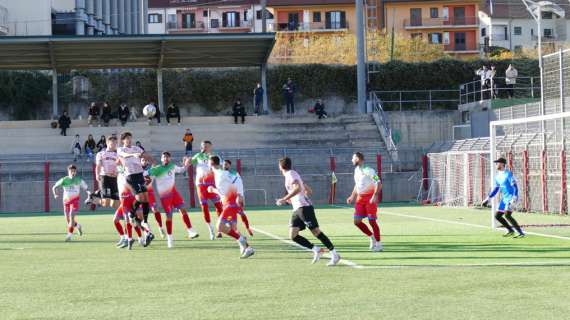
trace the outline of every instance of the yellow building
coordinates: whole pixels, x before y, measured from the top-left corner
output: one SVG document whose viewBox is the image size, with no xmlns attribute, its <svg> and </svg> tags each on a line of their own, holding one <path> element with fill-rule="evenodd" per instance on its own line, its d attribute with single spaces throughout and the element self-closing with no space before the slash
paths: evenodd
<svg viewBox="0 0 570 320">
<path fill-rule="evenodd" d="M 388 34 L 393 28 L 396 33 L 414 38 L 418 37 L 434 44 L 442 44 L 446 52 L 459 57 L 478 55 L 480 51 L 480 47 L 478 39 L 479 22 L 478 20 L 479 0 L 465 0 L 461 1 L 443 0 L 383 0 L 383 7 L 384 25 Z"/>
<path fill-rule="evenodd" d="M 355 34 L 355 2 L 348 0 L 268 0 L 266 5 L 274 10 L 274 23 L 273 30 L 278 31 L 285 31 L 330 32 L 349 31 Z"/>
</svg>

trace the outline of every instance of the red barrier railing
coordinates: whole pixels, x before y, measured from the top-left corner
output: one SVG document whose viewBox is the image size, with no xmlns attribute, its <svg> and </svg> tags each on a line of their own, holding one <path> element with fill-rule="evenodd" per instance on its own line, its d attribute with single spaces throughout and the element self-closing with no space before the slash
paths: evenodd
<svg viewBox="0 0 570 320">
<path fill-rule="evenodd" d="M 376 158 L 377 166 L 377 174 L 380 179 L 381 182 L 382 180 L 382 158 L 381 154 L 377 154 Z M 383 190 L 381 189 L 379 193 L 379 197 L 378 201 L 379 203 L 382 202 L 383 198 Z"/>
<path fill-rule="evenodd" d="M 191 208 L 196 208 L 195 193 L 194 173 L 193 165 L 190 165 L 187 170 L 188 176 L 188 184 L 190 200 L 190 204 Z"/>
<path fill-rule="evenodd" d="M 50 212 L 50 187 L 49 180 L 50 164 L 49 162 L 45 162 L 44 167 L 44 211 L 46 212 Z"/>
<path fill-rule="evenodd" d="M 336 193 L 336 183 L 333 183 L 331 180 L 331 185 L 329 195 L 329 204 L 331 204 L 331 205 L 335 203 Z M 331 174 L 334 174 L 336 170 L 336 158 L 333 156 L 331 156 L 330 159 L 330 168 Z"/>
<path fill-rule="evenodd" d="M 547 180 L 547 155 L 546 150 L 542 150 L 541 155 L 541 183 L 543 199 L 543 213 L 547 213 L 549 209 L 548 206 L 548 201 Z"/>
<path fill-rule="evenodd" d="M 561 183 L 560 210 L 560 214 L 566 214 L 567 212 L 567 167 L 565 151 L 563 149 L 560 154 L 561 168 Z"/>
</svg>

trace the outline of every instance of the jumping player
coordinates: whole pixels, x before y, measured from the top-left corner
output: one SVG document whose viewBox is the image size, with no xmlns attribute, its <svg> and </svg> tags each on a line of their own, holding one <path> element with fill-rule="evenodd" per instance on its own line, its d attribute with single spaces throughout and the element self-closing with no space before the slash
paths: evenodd
<svg viewBox="0 0 570 320">
<path fill-rule="evenodd" d="M 354 225 L 370 238 L 370 250 L 376 252 L 384 251 L 381 241 L 380 230 L 377 221 L 377 210 L 379 194 L 382 187 L 381 181 L 374 169 L 364 165 L 364 155 L 360 152 L 356 152 L 352 158 L 352 163 L 355 167 L 354 176 L 355 185 L 351 195 L 347 198 L 347 204 L 352 204 L 355 200 Z M 367 218 L 372 229 L 372 233 L 367 225 L 363 222 L 363 218 Z"/>
<path fill-rule="evenodd" d="M 215 177 L 215 186 L 208 186 L 208 192 L 217 194 L 221 196 L 223 205 L 223 211 L 218 220 L 217 227 L 218 231 L 223 233 L 235 239 L 238 243 L 240 247 L 241 258 L 248 258 L 256 252 L 248 243 L 246 238 L 240 234 L 237 228 L 237 216 L 240 209 L 238 205 L 239 202 L 244 202 L 239 198 L 242 198 L 243 190 L 238 189 L 239 186 L 235 184 L 237 176 L 231 174 L 230 172 L 223 169 L 220 164 L 220 158 L 217 156 L 210 156 L 210 166 L 213 170 Z"/>
<path fill-rule="evenodd" d="M 244 210 L 245 204 L 244 202 L 245 198 L 243 192 L 240 199 L 243 201 L 238 202 L 239 208 L 239 212 L 238 212 L 245 227 L 250 236 L 253 236 L 253 232 L 250 227 L 248 218 Z M 223 166 L 224 170 L 228 171 L 237 178 L 235 183 L 238 185 L 238 190 L 244 190 L 243 185 L 243 181 L 239 173 L 231 168 L 232 162 L 229 160 L 224 160 L 224 164 Z"/>
<path fill-rule="evenodd" d="M 215 236 L 214 229 L 211 223 L 211 220 L 208 203 L 208 199 L 215 203 L 214 204 L 218 216 L 222 213 L 223 207 L 217 194 L 208 192 L 208 187 L 215 185 L 214 174 L 209 164 L 209 159 L 212 154 L 212 143 L 206 140 L 201 143 L 201 149 L 199 153 L 195 154 L 192 158 L 192 164 L 196 166 L 196 185 L 204 219 L 209 229 L 210 236 L 210 240 L 214 240 Z"/>
<path fill-rule="evenodd" d="M 127 247 L 131 250 L 134 243 L 132 234 L 133 226 L 129 218 L 129 214 L 132 210 L 133 205 L 136 200 L 128 185 L 123 171 L 123 167 L 118 167 L 118 178 L 117 178 L 121 201 L 119 208 L 115 211 L 114 220 L 114 224 L 120 237 L 120 241 L 115 245 L 119 248 L 123 248 Z M 137 224 L 134 228 L 138 236 L 139 244 L 144 246 L 144 240 L 142 237 L 142 229 Z M 122 220 L 125 220 L 125 227 L 123 230 Z"/>
<path fill-rule="evenodd" d="M 172 223 L 173 210 L 176 209 L 180 212 L 187 229 L 189 239 L 197 238 L 199 235 L 193 230 L 191 222 L 187 212 L 184 206 L 184 200 L 175 188 L 175 175 L 178 173 L 184 173 L 188 168 L 191 161 L 189 158 L 185 158 L 183 168 L 172 163 L 171 162 L 171 154 L 168 152 L 163 152 L 161 156 L 161 165 L 155 166 L 148 170 L 148 174 L 156 180 L 156 184 L 161 203 L 166 215 L 167 248 L 173 248 Z"/>
<path fill-rule="evenodd" d="M 331 255 L 331 259 L 327 266 L 334 266 L 339 262 L 341 258 L 336 251 L 333 244 L 325 234 L 319 230 L 319 226 L 314 209 L 309 198 L 311 190 L 303 181 L 298 173 L 292 169 L 292 162 L 290 158 L 286 157 L 279 160 L 279 167 L 281 172 L 285 178 L 285 186 L 288 193 L 285 197 L 277 200 L 276 205 L 281 206 L 290 203 L 293 208 L 293 212 L 290 223 L 290 236 L 291 240 L 304 247 L 313 251 L 313 264 L 319 261 L 324 251 L 299 234 L 299 232 L 307 228 L 311 231 L 313 235 L 319 239 L 329 250 Z"/>
<path fill-rule="evenodd" d="M 77 172 L 77 169 L 75 165 L 69 165 L 67 169 L 68 171 L 68 176 L 62 178 L 57 181 L 52 188 L 52 192 L 55 199 L 59 197 L 57 190 L 60 186 L 63 190 L 63 199 L 64 213 L 68 228 L 68 232 L 65 241 L 71 241 L 74 230 L 76 227 L 80 236 L 83 234 L 81 225 L 76 222 L 76 218 L 79 208 L 80 193 L 82 189 L 86 191 L 87 195 L 89 195 L 88 187 L 84 180 L 76 176 Z"/>
<path fill-rule="evenodd" d="M 497 164 L 497 170 L 498 172 L 495 177 L 495 185 L 493 189 L 489 194 L 487 198 L 483 201 L 483 205 L 487 205 L 491 198 L 495 197 L 500 190 L 501 196 L 501 200 L 497 211 L 495 217 L 507 231 L 504 235 L 504 237 L 509 237 L 514 235 L 514 231 L 516 230 L 518 234 L 513 238 L 522 238 L 526 236 L 516 220 L 512 217 L 513 209 L 512 209 L 518 198 L 518 187 L 515 179 L 511 171 L 507 170 L 506 166 L 507 162 L 505 158 L 500 158 L 494 162 Z"/>
<path fill-rule="evenodd" d="M 154 215 L 156 221 L 159 228 L 159 233 L 162 239 L 165 237 L 162 220 L 162 217 L 157 205 L 153 186 L 152 182 L 152 178 L 148 174 L 148 170 L 150 170 L 152 166 L 145 158 L 141 158 L 141 164 L 144 170 L 144 177 L 148 195 L 148 199 L 150 210 Z"/>
<path fill-rule="evenodd" d="M 143 173 L 144 171 L 141 164 L 141 158 L 148 158 L 144 151 L 139 147 L 132 145 L 132 135 L 129 131 L 121 134 L 122 147 L 118 148 L 117 153 L 121 162 L 124 166 L 126 177 L 126 182 L 135 195 L 136 200 L 130 213 L 131 219 L 137 224 L 141 223 L 147 233 L 145 241 L 145 246 L 149 245 L 154 238 L 148 223 L 148 217 L 150 209 L 148 201 L 148 194 L 146 189 L 146 185 Z M 142 217 L 137 215 L 137 210 L 140 205 L 142 208 Z"/>
<path fill-rule="evenodd" d="M 100 205 L 104 207 L 111 207 L 117 209 L 119 206 L 119 194 L 117 180 L 117 137 L 112 136 L 107 139 L 107 148 L 97 153 L 96 158 L 96 166 L 95 170 L 96 178 L 100 185 L 100 191 L 101 200 Z M 95 194 L 92 194 L 87 201 L 92 201 Z"/>
</svg>

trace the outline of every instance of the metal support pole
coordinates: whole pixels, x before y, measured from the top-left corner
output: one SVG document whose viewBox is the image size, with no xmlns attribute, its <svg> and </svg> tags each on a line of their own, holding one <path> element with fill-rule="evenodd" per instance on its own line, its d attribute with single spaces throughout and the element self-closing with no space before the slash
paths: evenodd
<svg viewBox="0 0 570 320">
<path fill-rule="evenodd" d="M 138 31 L 137 26 L 138 21 L 137 16 L 137 4 L 138 0 L 131 0 L 131 8 L 129 16 L 131 17 L 131 34 L 137 34 Z"/>
<path fill-rule="evenodd" d="M 111 0 L 104 0 L 103 3 L 103 17 L 104 31 L 106 35 L 108 35 L 112 34 L 111 25 Z"/>
<path fill-rule="evenodd" d="M 269 111 L 268 95 L 267 76 L 267 64 L 265 63 L 261 65 L 261 85 L 263 89 L 263 102 L 262 100 L 263 108 L 263 114 L 267 114 Z"/>
<path fill-rule="evenodd" d="M 126 19 L 125 7 L 126 5 L 125 0 L 117 0 L 118 8 L 117 14 L 118 24 L 118 30 L 119 34 L 124 34 L 126 29 L 125 25 Z"/>
<path fill-rule="evenodd" d="M 563 53 L 562 49 L 560 49 L 559 54 L 559 66 L 560 64 L 559 73 L 559 79 L 560 85 L 559 83 L 560 97 L 560 108 L 561 106 L 560 112 L 564 112 L 565 110 L 565 96 L 564 89 L 565 91 L 564 76 L 564 68 Z"/>
<path fill-rule="evenodd" d="M 132 4 L 131 6 L 132 2 L 131 0 L 124 0 L 125 2 L 124 16 L 125 18 L 125 28 L 124 33 L 127 34 L 132 34 Z"/>
<path fill-rule="evenodd" d="M 52 73 L 52 115 L 54 119 L 57 119 L 58 113 L 59 115 L 58 96 L 58 85 L 57 70 L 53 68 Z"/>
<path fill-rule="evenodd" d="M 261 9 L 262 28 L 262 32 L 264 33 L 267 32 L 267 25 L 266 8 L 267 0 L 262 0 L 260 1 Z M 264 88 L 265 90 L 265 87 Z"/>
<path fill-rule="evenodd" d="M 493 161 L 496 156 L 496 133 L 495 126 L 491 125 L 490 128 L 490 161 Z M 496 202 L 495 200 L 491 200 L 492 207 L 491 212 L 491 225 L 494 230 L 496 227 L 495 213 L 496 209 Z M 494 178 L 495 176 L 495 167 L 491 162 L 490 169 L 490 186 L 494 186 L 495 184 Z"/>
<path fill-rule="evenodd" d="M 103 29 L 103 0 L 95 0 L 95 16 L 96 34 L 98 34 L 102 33 Z"/>
<path fill-rule="evenodd" d="M 119 7 L 119 2 L 120 1 L 116 0 L 115 1 L 111 1 L 111 13 L 110 11 L 111 19 L 111 29 L 112 34 L 118 34 L 119 30 L 119 21 L 118 17 Z"/>
<path fill-rule="evenodd" d="M 357 92 L 358 110 L 362 113 L 366 113 L 366 87 L 367 75 L 366 71 L 365 42 L 365 33 L 364 14 L 363 12 L 364 8 L 363 0 L 356 0 L 356 23 L 357 45 Z"/>
<path fill-rule="evenodd" d="M 86 13 L 85 12 L 85 0 L 75 0 L 75 34 L 80 36 L 85 34 Z"/>
<path fill-rule="evenodd" d="M 158 99 L 158 107 L 162 115 L 163 113 L 164 115 L 164 106 L 163 87 L 163 76 L 162 69 L 157 69 L 157 79 Z"/>
<path fill-rule="evenodd" d="M 87 30 L 87 34 L 90 35 L 94 35 L 94 27 L 95 23 L 94 14 L 94 0 L 86 0 L 86 12 L 88 16 L 88 20 L 87 23 L 88 25 Z"/>
<path fill-rule="evenodd" d="M 142 33 L 147 34 L 148 34 L 148 0 L 142 0 L 143 11 L 142 20 L 142 27 L 143 25 Z M 166 17 L 163 18 L 166 20 Z"/>
</svg>

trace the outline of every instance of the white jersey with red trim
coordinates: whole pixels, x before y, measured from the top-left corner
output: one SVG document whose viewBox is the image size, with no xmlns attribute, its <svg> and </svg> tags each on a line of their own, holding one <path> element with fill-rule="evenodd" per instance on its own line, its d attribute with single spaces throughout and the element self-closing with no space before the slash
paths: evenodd
<svg viewBox="0 0 570 320">
<path fill-rule="evenodd" d="M 101 166 L 100 175 L 107 176 L 116 177 L 118 172 L 117 171 L 117 162 L 118 156 L 116 151 L 110 151 L 108 148 L 97 153 L 96 158 L 96 164 Z"/>
<path fill-rule="evenodd" d="M 356 166 L 354 173 L 354 178 L 356 189 L 357 194 L 361 197 L 372 196 L 374 193 L 377 183 L 381 181 L 377 175 L 375 170 L 369 167 L 363 166 Z"/>
<path fill-rule="evenodd" d="M 81 189 L 85 190 L 89 189 L 85 181 L 79 177 L 76 176 L 72 178 L 67 176 L 60 179 L 55 183 L 55 187 L 62 187 L 63 191 L 63 199 L 64 203 L 68 203 L 75 200 L 80 198 Z"/>
<path fill-rule="evenodd" d="M 156 182 L 156 186 L 158 193 L 161 198 L 170 195 L 175 189 L 175 175 L 178 174 L 183 173 L 187 170 L 183 167 L 178 166 L 172 163 L 168 163 L 167 165 L 161 165 L 152 167 L 148 171 L 148 175 L 155 178 L 154 179 Z"/>
<path fill-rule="evenodd" d="M 237 195 L 243 193 L 243 190 L 239 191 L 237 182 L 239 178 L 239 176 L 233 174 L 229 171 L 213 168 L 215 184 L 217 190 L 222 198 L 222 203 L 225 205 L 233 205 L 237 204 Z"/>
<path fill-rule="evenodd" d="M 300 192 L 296 195 L 290 199 L 291 205 L 293 206 L 293 210 L 303 207 L 312 205 L 310 199 L 306 196 L 305 191 L 304 183 L 300 176 L 295 170 L 290 170 L 285 173 L 285 186 L 288 193 L 291 193 L 294 189 L 294 185 L 296 181 L 300 187 Z"/>
<path fill-rule="evenodd" d="M 140 156 L 144 151 L 140 147 L 134 146 L 128 147 L 122 147 L 118 148 L 117 152 L 118 156 L 122 163 L 125 169 L 125 174 L 128 176 L 134 174 L 142 173 L 144 170 L 141 163 Z"/>
</svg>

